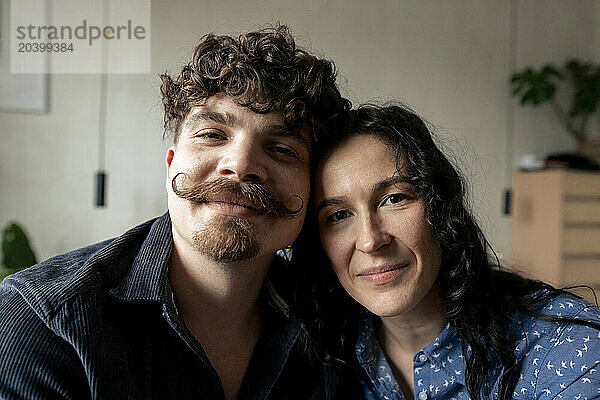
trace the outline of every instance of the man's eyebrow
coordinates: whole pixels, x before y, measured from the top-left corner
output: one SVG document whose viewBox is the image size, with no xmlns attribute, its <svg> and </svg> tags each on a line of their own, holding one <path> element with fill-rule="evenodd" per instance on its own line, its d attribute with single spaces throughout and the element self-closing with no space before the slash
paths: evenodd
<svg viewBox="0 0 600 400">
<path fill-rule="evenodd" d="M 311 142 L 306 136 L 302 134 L 301 129 L 290 129 L 282 125 L 273 125 L 267 128 L 267 134 L 274 137 L 287 138 L 294 140 L 300 143 L 306 150 L 310 152 L 311 148 Z"/>
<path fill-rule="evenodd" d="M 343 204 L 345 202 L 345 198 L 343 197 L 332 197 L 334 198 L 329 198 L 324 200 L 320 202 L 316 208 L 316 214 L 318 215 L 322 209 L 323 209 L 330 206 L 335 205 Z"/>
<path fill-rule="evenodd" d="M 396 186 L 405 183 L 412 184 L 413 180 L 411 177 L 400 175 L 395 175 L 391 177 L 374 184 L 372 188 L 373 192 L 377 192 L 385 190 L 393 186 Z"/>
<path fill-rule="evenodd" d="M 219 112 L 207 110 L 201 110 L 190 115 L 189 115 L 187 123 L 193 126 L 202 122 L 207 121 L 217 123 L 223 125 L 232 127 L 239 124 L 238 120 L 234 114 L 227 112 Z M 290 129 L 283 125 L 276 124 L 267 127 L 265 133 L 274 137 L 289 138 L 298 142 L 309 152 L 311 149 L 311 142 L 306 136 L 302 134 L 300 129 Z"/>
<path fill-rule="evenodd" d="M 202 110 L 191 114 L 188 118 L 188 123 L 193 124 L 197 124 L 206 121 L 212 122 L 228 126 L 234 126 L 237 121 L 235 115 L 227 112 L 218 112 L 206 110 Z"/>
</svg>

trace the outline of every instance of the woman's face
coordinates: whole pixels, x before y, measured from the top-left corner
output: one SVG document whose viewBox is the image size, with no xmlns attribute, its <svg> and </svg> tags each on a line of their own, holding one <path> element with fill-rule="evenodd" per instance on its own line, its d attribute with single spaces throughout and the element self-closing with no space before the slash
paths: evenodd
<svg viewBox="0 0 600 400">
<path fill-rule="evenodd" d="M 321 240 L 324 248 L 342 285 L 352 297 L 376 315 L 383 317 L 406 315 L 412 313 L 438 293 L 433 288 L 440 269 L 441 250 L 426 219 L 426 211 L 422 200 L 418 198 L 411 184 L 400 181 L 397 171 L 394 151 L 372 134 L 354 137 L 336 147 L 321 160 L 316 178 L 315 199 Z"/>
</svg>

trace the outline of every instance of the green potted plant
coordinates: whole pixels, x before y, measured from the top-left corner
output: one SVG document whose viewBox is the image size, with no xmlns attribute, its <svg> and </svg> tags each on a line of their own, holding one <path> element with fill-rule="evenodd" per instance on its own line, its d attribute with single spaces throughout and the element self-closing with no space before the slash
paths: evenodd
<svg viewBox="0 0 600 400">
<path fill-rule="evenodd" d="M 547 64 L 538 69 L 527 67 L 512 74 L 510 80 L 513 95 L 518 97 L 521 105 L 539 106 L 543 104 L 549 103 L 561 124 L 570 135 L 578 142 L 580 153 L 590 156 L 586 147 L 589 140 L 589 120 L 598 110 L 600 103 L 600 65 L 589 62 L 582 62 L 576 59 L 570 59 L 561 68 L 552 64 Z M 557 93 L 567 88 L 570 92 L 570 104 L 565 108 L 557 99 Z"/>
<path fill-rule="evenodd" d="M 0 268 L 0 281 L 6 276 L 37 263 L 36 258 L 25 233 L 21 227 L 15 223 L 9 223 L 2 231 L 1 245 L 2 253 L 2 268 Z"/>
</svg>

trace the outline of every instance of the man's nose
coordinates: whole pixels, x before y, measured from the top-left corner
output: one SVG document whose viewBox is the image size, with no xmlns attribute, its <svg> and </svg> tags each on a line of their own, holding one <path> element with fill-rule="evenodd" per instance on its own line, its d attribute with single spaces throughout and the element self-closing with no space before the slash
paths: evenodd
<svg viewBox="0 0 600 400">
<path fill-rule="evenodd" d="M 220 177 L 232 178 L 240 181 L 264 183 L 267 179 L 267 173 L 262 161 L 262 157 L 261 150 L 258 145 L 250 140 L 239 140 L 228 147 L 221 158 L 217 167 L 217 171 Z"/>
<path fill-rule="evenodd" d="M 361 219 L 361 223 L 358 229 L 355 245 L 356 249 L 364 253 L 374 253 L 384 247 L 391 242 L 391 235 L 385 230 L 380 221 L 372 216 L 366 216 Z"/>
</svg>

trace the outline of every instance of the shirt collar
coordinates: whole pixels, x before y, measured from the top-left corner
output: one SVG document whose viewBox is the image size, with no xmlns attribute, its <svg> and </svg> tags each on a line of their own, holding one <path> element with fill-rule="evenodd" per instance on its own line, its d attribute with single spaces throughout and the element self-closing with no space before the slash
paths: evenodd
<svg viewBox="0 0 600 400">
<path fill-rule="evenodd" d="M 465 386 L 465 370 L 466 364 L 462 352 L 462 342 L 449 322 L 444 329 L 436 339 L 414 356 L 415 361 L 421 353 L 425 354 L 429 360 L 428 365 L 432 368 L 439 368 L 445 371 L 451 377 L 455 377 L 457 383 Z M 359 332 L 355 349 L 358 362 L 366 369 L 376 369 L 383 365 L 387 365 L 387 361 L 377 340 L 374 327 L 374 320 L 377 316 L 365 310 L 359 321 Z M 467 346 L 467 354 L 470 354 L 470 348 Z"/>
<path fill-rule="evenodd" d="M 358 362 L 363 365 L 375 363 L 380 349 L 380 346 L 377 340 L 373 323 L 375 316 L 364 310 L 359 319 L 358 331 L 358 335 L 355 348 L 355 351 Z"/>
<path fill-rule="evenodd" d="M 379 392 L 379 398 L 390 398 L 398 399 L 403 398 L 401 391 L 396 379 L 393 378 L 392 370 L 379 344 L 373 323 L 375 316 L 369 313 L 368 315 L 363 314 L 359 321 L 359 333 L 356 345 L 356 356 L 360 366 L 364 371 L 371 381 L 375 390 Z"/>
<path fill-rule="evenodd" d="M 117 286 L 110 290 L 112 296 L 123 301 L 150 301 L 165 302 L 169 301 L 168 284 L 168 271 L 172 246 L 172 236 L 170 216 L 168 212 L 154 221 L 133 262 L 130 269 Z"/>
<path fill-rule="evenodd" d="M 452 327 L 449 322 L 437 338 L 422 350 L 432 365 L 445 371 L 448 376 L 455 377 L 458 384 L 465 385 L 465 373 L 466 363 L 463 355 L 462 346 L 462 342 Z M 467 354 L 470 355 L 470 346 L 467 346 Z"/>
<path fill-rule="evenodd" d="M 154 221 L 133 262 L 130 271 L 126 274 L 118 285 L 110 291 L 112 296 L 122 301 L 142 301 L 161 302 L 167 304 L 174 304 L 171 287 L 168 278 L 169 263 L 173 245 L 171 223 L 169 213 L 167 212 Z M 282 275 L 286 275 L 285 270 L 291 268 L 288 262 L 277 255 L 265 282 L 264 288 L 268 304 L 286 317 L 290 317 L 290 307 L 276 289 L 277 284 L 282 283 Z"/>
</svg>

